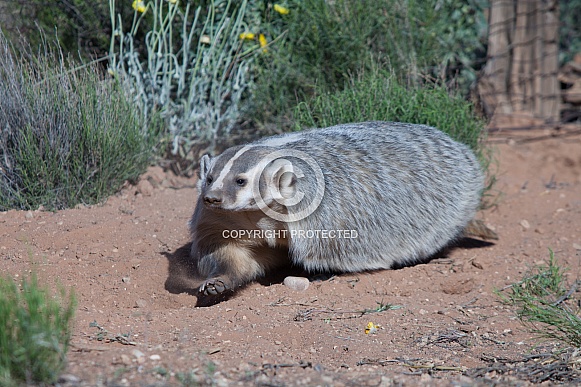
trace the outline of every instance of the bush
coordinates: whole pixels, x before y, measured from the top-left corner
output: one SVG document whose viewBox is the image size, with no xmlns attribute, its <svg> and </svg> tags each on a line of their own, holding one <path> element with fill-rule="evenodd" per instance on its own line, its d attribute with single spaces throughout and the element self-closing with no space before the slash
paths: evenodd
<svg viewBox="0 0 581 387">
<path fill-rule="evenodd" d="M 29 280 L 23 279 L 20 289 L 11 278 L 0 277 L 0 385 L 5 386 L 20 385 L 24 383 L 28 385 L 55 382 L 64 366 L 65 359 L 71 335 L 71 328 L 75 307 L 75 296 L 71 293 L 67 296 L 65 290 L 61 291 L 60 298 L 54 298 L 47 289 L 39 286 L 36 278 L 33 274 Z"/>
<path fill-rule="evenodd" d="M 199 153 L 214 149 L 219 141 L 224 139 L 240 120 L 242 101 L 251 83 L 250 64 L 259 43 L 246 45 L 240 36 L 244 32 L 247 1 L 237 2 L 221 0 L 210 1 L 207 8 L 201 5 L 192 7 L 189 2 L 183 10 L 178 3 L 165 0 L 148 0 L 134 3 L 135 13 L 133 24 L 126 30 L 117 16 L 112 14 L 113 30 L 110 54 L 110 68 L 131 95 L 142 116 L 147 117 L 156 112 L 160 112 L 168 129 L 170 154 L 179 159 L 189 159 L 188 165 L 198 161 Z M 115 0 L 110 0 L 111 10 L 115 9 Z"/>
<path fill-rule="evenodd" d="M 342 123 L 381 120 L 424 124 L 436 127 L 445 132 L 455 139 L 468 145 L 476 152 L 480 159 L 486 165 L 482 144 L 484 133 L 484 123 L 474 114 L 472 104 L 459 97 L 451 96 L 445 86 L 429 85 L 422 87 L 405 87 L 398 83 L 395 77 L 381 70 L 374 70 L 358 78 L 353 77 L 343 90 L 334 93 L 317 90 L 316 95 L 297 106 L 294 113 L 295 129 L 310 127 L 326 127 Z"/>
<path fill-rule="evenodd" d="M 142 119 L 125 97 L 122 88 L 114 81 L 104 79 L 96 65 L 74 67 L 74 63 L 67 61 L 59 50 L 46 46 L 41 54 L 33 54 L 29 48 L 23 56 L 17 57 L 4 37 L 0 34 L 0 121 L 3 125 L 0 146 L 0 209 L 34 209 L 42 205 L 50 209 L 60 209 L 82 203 L 90 204 L 98 202 L 120 189 L 124 181 L 137 178 L 145 169 L 152 156 L 152 144 L 158 139 L 146 127 Z"/>
<path fill-rule="evenodd" d="M 469 5 L 457 0 L 405 1 L 389 0 L 375 1 L 367 0 L 359 1 L 339 0 L 331 2 L 323 0 L 288 0 L 289 13 L 282 16 L 266 9 L 263 24 L 255 28 L 264 30 L 270 40 L 278 40 L 267 55 L 259 57 L 260 68 L 256 83 L 253 118 L 261 122 L 275 121 L 284 125 L 292 121 L 291 112 L 299 101 L 303 101 L 317 91 L 334 91 L 342 88 L 354 74 L 374 68 L 378 65 L 405 83 L 420 84 L 425 76 L 432 77 L 462 85 L 464 94 L 476 79 L 474 66 L 477 57 L 486 55 L 483 46 L 485 38 L 486 22 L 484 18 L 482 0 L 470 0 Z"/>
<path fill-rule="evenodd" d="M 560 45 L 559 55 L 560 63 L 565 63 L 573 59 L 576 54 L 581 52 L 581 0 L 560 0 L 559 4 L 560 8 L 559 39 L 559 47 Z"/>
<path fill-rule="evenodd" d="M 3 13 L 8 17 L 5 24 L 0 16 L 0 23 L 6 36 L 16 40 L 21 33 L 34 48 L 41 45 L 45 36 L 56 39 L 64 52 L 75 56 L 79 55 L 86 59 L 106 56 L 109 46 L 110 27 L 109 20 L 109 6 L 106 0 L 87 1 L 83 0 L 53 0 L 49 3 L 45 0 L 13 0 L 0 2 L 0 15 Z M 126 13 L 124 17 L 131 16 Z"/>
</svg>

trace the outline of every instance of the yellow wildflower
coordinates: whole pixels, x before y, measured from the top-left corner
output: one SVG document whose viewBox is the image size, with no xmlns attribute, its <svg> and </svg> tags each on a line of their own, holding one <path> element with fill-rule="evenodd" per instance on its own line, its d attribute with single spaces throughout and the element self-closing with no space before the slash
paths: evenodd
<svg viewBox="0 0 581 387">
<path fill-rule="evenodd" d="M 260 34 L 258 39 L 261 47 L 263 48 L 263 52 L 267 52 L 267 49 L 264 47 L 266 47 L 268 43 L 266 38 L 264 34 Z"/>
<path fill-rule="evenodd" d="M 177 4 L 178 0 L 167 0 L 172 4 Z"/>
<path fill-rule="evenodd" d="M 141 13 L 145 12 L 146 8 L 144 1 L 134 0 L 132 6 L 134 10 Z"/>
<path fill-rule="evenodd" d="M 380 325 L 377 325 L 372 322 L 369 322 L 366 327 L 365 330 L 365 334 L 373 334 L 377 332 L 380 327 Z"/>
<path fill-rule="evenodd" d="M 282 15 L 286 15 L 289 14 L 290 10 L 289 9 L 278 4 L 274 4 L 274 10 L 280 14 Z"/>
<path fill-rule="evenodd" d="M 240 39 L 245 40 L 253 40 L 255 38 L 255 34 L 250 32 L 244 32 L 239 35 Z"/>
<path fill-rule="evenodd" d="M 200 38 L 200 42 L 204 44 L 209 44 L 211 43 L 211 39 L 210 36 L 206 35 L 202 35 Z"/>
</svg>

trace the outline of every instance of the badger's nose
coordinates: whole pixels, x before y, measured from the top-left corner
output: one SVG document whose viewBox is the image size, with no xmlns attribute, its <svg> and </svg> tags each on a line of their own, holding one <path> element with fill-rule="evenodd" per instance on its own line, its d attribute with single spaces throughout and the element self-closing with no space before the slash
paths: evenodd
<svg viewBox="0 0 581 387">
<path fill-rule="evenodd" d="M 204 202 L 208 204 L 219 204 L 222 202 L 222 198 L 215 194 L 209 193 L 204 196 Z"/>
</svg>

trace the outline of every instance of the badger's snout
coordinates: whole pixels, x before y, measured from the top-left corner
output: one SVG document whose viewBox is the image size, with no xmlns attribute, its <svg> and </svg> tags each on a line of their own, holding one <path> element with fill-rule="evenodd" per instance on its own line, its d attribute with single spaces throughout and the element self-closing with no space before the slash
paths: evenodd
<svg viewBox="0 0 581 387">
<path fill-rule="evenodd" d="M 209 205 L 217 205 L 221 204 L 223 200 L 222 199 L 221 195 L 220 195 L 215 192 L 210 192 L 206 194 L 205 194 L 203 198 L 204 202 Z"/>
</svg>

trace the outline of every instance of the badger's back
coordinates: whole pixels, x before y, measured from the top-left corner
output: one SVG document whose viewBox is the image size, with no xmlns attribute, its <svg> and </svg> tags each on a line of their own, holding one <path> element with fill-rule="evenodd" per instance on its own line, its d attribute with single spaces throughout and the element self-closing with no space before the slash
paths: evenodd
<svg viewBox="0 0 581 387">
<path fill-rule="evenodd" d="M 312 270 L 358 271 L 385 268 L 418 262 L 434 254 L 455 239 L 474 216 L 479 204 L 484 179 L 478 162 L 469 147 L 454 141 L 437 129 L 428 126 L 385 122 L 356 123 L 274 137 L 258 142 L 265 145 L 301 151 L 313 157 L 324 173 L 325 189 L 323 200 L 315 211 L 304 219 L 287 224 L 292 236 L 289 242 L 290 255 L 295 263 Z M 297 189 L 312 193 L 315 175 L 308 174 L 297 182 Z M 325 238 L 312 237 L 315 230 L 349 230 L 349 233 Z M 310 237 L 303 232 L 311 230 Z"/>
</svg>

